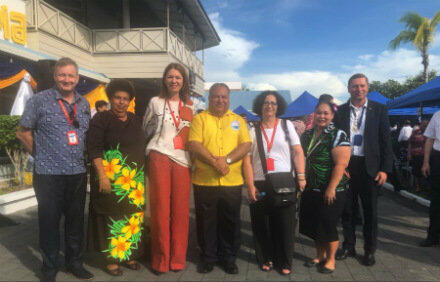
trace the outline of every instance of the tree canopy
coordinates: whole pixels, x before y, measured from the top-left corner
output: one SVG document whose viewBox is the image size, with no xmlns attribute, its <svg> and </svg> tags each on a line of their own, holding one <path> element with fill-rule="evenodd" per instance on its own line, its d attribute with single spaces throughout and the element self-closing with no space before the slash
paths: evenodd
<svg viewBox="0 0 440 282">
<path fill-rule="evenodd" d="M 392 79 L 390 79 L 384 82 L 376 81 L 372 81 L 369 88 L 371 92 L 376 91 L 389 98 L 395 98 L 400 96 L 416 88 L 425 83 L 424 73 L 422 72 L 417 75 L 408 78 L 402 83 Z M 437 72 L 434 70 L 430 70 L 428 77 L 428 81 L 431 80 L 437 76 Z"/>
</svg>

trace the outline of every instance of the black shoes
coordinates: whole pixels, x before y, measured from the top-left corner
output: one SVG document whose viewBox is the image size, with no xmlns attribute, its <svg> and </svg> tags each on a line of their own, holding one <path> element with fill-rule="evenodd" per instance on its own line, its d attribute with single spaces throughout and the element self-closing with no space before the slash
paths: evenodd
<svg viewBox="0 0 440 282">
<path fill-rule="evenodd" d="M 198 266 L 197 271 L 200 273 L 205 274 L 211 272 L 213 269 L 214 265 L 213 263 L 205 262 L 201 262 Z"/>
<path fill-rule="evenodd" d="M 228 274 L 238 274 L 239 270 L 238 269 L 238 265 L 237 267 L 236 263 L 226 262 L 222 264 L 225 272 Z"/>
<path fill-rule="evenodd" d="M 362 259 L 362 263 L 366 266 L 373 266 L 375 263 L 375 259 L 374 254 L 370 253 L 365 253 L 364 257 Z"/>
<path fill-rule="evenodd" d="M 354 257 L 356 256 L 356 252 L 355 249 L 351 248 L 342 248 L 338 250 L 336 254 L 336 260 L 344 260 L 348 257 Z"/>
<path fill-rule="evenodd" d="M 434 246 L 439 245 L 439 241 L 429 240 L 431 239 L 426 239 L 418 244 L 420 245 L 418 246 L 425 247 L 430 247 Z"/>
<path fill-rule="evenodd" d="M 328 268 L 323 265 L 322 265 L 318 268 L 318 272 L 322 273 L 323 274 L 330 274 L 334 272 L 334 269 L 332 269 Z"/>
<path fill-rule="evenodd" d="M 57 281 L 55 280 L 56 276 L 56 273 L 54 274 L 43 273 L 41 277 L 40 276 L 40 281 L 48 282 Z"/>
<path fill-rule="evenodd" d="M 322 265 L 327 261 L 323 260 L 325 261 L 321 261 L 317 262 L 313 260 L 308 260 L 310 261 L 306 261 L 304 264 L 304 266 L 305 266 L 309 268 L 315 267 L 316 266 L 320 266 Z"/>
<path fill-rule="evenodd" d="M 81 266 L 79 267 L 75 267 L 69 268 L 68 267 L 67 272 L 72 274 L 77 278 L 81 280 L 89 280 L 93 279 L 94 275 L 92 274 L 83 267 Z"/>
</svg>

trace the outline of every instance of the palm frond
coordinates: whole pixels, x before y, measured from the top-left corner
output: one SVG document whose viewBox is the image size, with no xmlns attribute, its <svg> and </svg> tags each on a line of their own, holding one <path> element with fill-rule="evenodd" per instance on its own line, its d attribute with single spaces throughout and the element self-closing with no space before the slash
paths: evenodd
<svg viewBox="0 0 440 282">
<path fill-rule="evenodd" d="M 411 12 L 407 12 L 399 21 L 403 23 L 405 23 L 406 28 L 410 30 L 417 31 L 420 25 L 422 24 L 424 17 L 421 16 L 417 13 Z"/>
<path fill-rule="evenodd" d="M 409 42 L 413 41 L 416 35 L 415 31 L 403 30 L 392 40 L 391 40 L 389 44 L 389 48 L 393 49 L 397 49 L 398 46 L 400 46 L 400 44 Z"/>
<path fill-rule="evenodd" d="M 436 13 L 432 19 L 430 24 L 431 28 L 433 28 L 435 32 L 436 25 L 437 26 L 439 24 L 440 20 L 440 11 Z"/>
<path fill-rule="evenodd" d="M 420 50 L 430 42 L 432 35 L 433 37 L 432 32 L 430 28 L 430 23 L 429 19 L 423 17 L 423 21 L 419 27 L 416 33 L 415 37 L 413 41 L 413 44 Z"/>
</svg>

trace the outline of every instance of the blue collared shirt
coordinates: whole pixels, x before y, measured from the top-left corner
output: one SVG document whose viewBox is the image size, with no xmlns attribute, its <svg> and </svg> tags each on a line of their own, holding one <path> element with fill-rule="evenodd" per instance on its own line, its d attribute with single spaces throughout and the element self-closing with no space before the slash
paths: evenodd
<svg viewBox="0 0 440 282">
<path fill-rule="evenodd" d="M 35 172 L 39 174 L 58 175 L 72 175 L 86 172 L 85 161 L 85 134 L 88 128 L 90 119 L 90 106 L 88 101 L 83 97 L 75 92 L 74 103 L 70 104 L 64 100 L 58 90 L 54 87 L 35 94 L 27 103 L 20 122 L 21 126 L 31 129 L 33 133 L 34 145 L 33 147 L 35 159 Z M 75 102 L 77 106 L 76 119 L 79 124 L 78 130 L 72 125 L 70 125 L 58 101 L 62 101 L 68 113 L 73 111 Z M 67 135 L 68 131 L 76 131 L 78 138 L 78 145 L 69 146 Z"/>
</svg>

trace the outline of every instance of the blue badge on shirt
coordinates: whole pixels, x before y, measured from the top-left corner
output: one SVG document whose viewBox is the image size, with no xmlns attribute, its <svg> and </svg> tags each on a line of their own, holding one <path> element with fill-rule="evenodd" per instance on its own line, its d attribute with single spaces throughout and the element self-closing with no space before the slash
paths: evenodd
<svg viewBox="0 0 440 282">
<path fill-rule="evenodd" d="M 234 121 L 232 121 L 231 124 L 232 129 L 237 130 L 239 130 L 240 126 L 240 123 L 236 120 Z"/>
<path fill-rule="evenodd" d="M 358 134 L 356 135 L 354 135 L 353 145 L 356 146 L 360 146 L 362 145 L 363 137 L 362 135 Z"/>
</svg>

